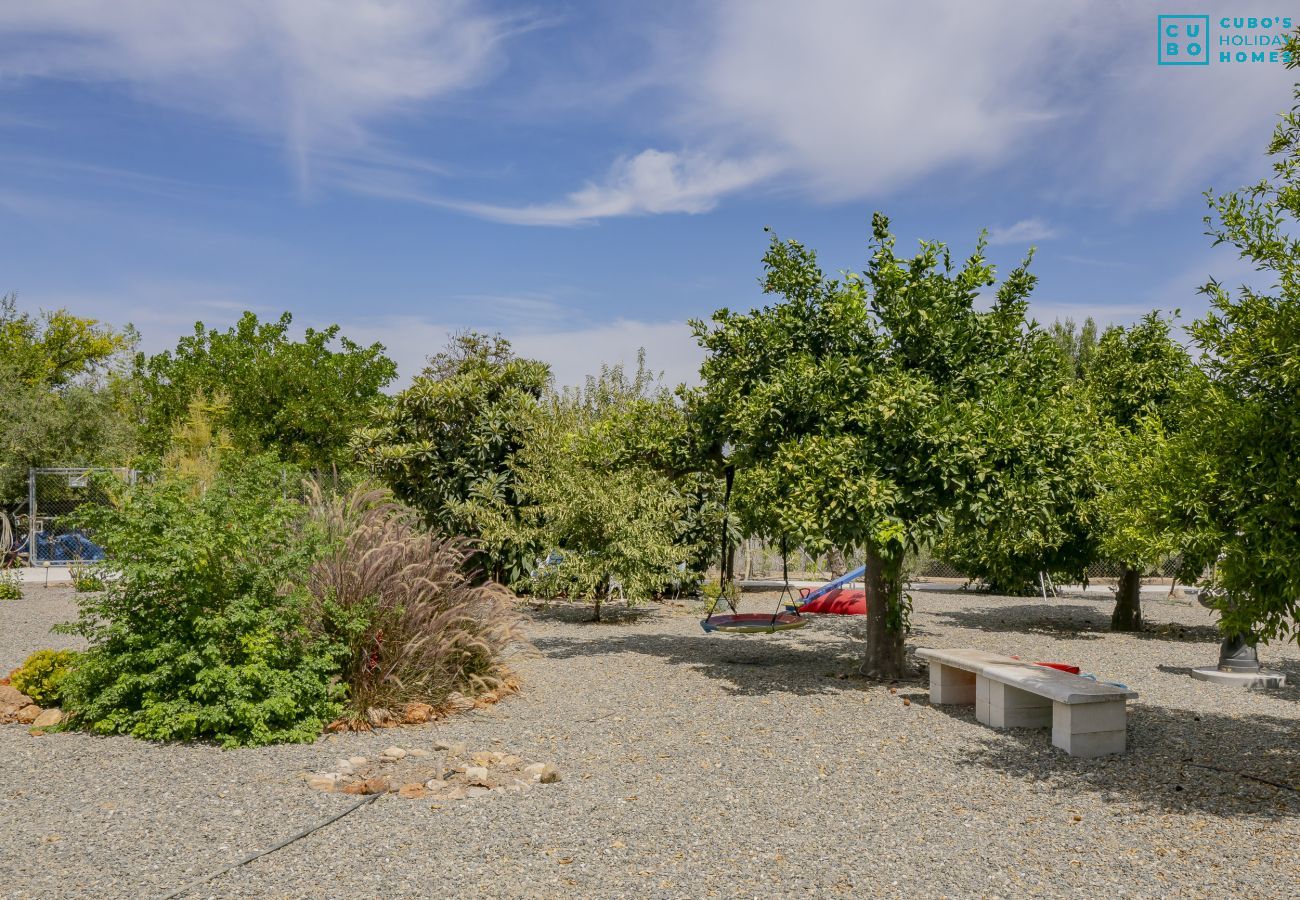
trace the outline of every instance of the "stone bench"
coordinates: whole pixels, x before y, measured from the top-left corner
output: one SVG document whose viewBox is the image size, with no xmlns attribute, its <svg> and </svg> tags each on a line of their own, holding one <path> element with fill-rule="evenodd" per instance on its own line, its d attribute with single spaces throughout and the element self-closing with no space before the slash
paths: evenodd
<svg viewBox="0 0 1300 900">
<path fill-rule="evenodd" d="M 971 649 L 941 650 L 918 648 L 917 655 L 929 663 L 931 704 L 938 705 L 955 704 L 975 706 L 977 721 L 995 728 L 1052 728 L 1052 743 L 1074 757 L 1094 757 L 1124 752 L 1126 745 L 1126 701 L 1139 695 L 1133 691 L 1002 655 Z"/>
</svg>

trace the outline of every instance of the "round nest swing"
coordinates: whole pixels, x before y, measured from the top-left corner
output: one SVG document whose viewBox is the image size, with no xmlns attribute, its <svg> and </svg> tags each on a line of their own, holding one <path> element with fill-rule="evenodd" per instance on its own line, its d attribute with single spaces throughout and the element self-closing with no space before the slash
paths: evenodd
<svg viewBox="0 0 1300 900">
<path fill-rule="evenodd" d="M 717 632 L 751 634 L 770 633 L 804 627 L 810 621 L 794 613 L 781 612 L 775 615 L 759 612 L 752 613 L 737 613 L 711 616 L 700 621 L 705 632 Z"/>
</svg>

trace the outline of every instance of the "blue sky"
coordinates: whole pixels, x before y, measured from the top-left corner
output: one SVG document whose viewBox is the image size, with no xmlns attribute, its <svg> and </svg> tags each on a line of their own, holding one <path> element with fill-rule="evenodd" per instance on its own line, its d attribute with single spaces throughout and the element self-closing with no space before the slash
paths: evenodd
<svg viewBox="0 0 1300 900">
<path fill-rule="evenodd" d="M 525 353 L 549 360 L 563 383 L 646 346 L 650 363 L 674 380 L 691 380 L 699 357 L 684 322 L 721 306 L 755 306 L 765 225 L 817 248 L 828 270 L 863 268 L 870 212 L 890 213 L 904 248 L 920 237 L 944 239 L 964 254 L 984 227 L 1003 272 L 1036 244 L 1034 315 L 1129 322 L 1151 307 L 1204 310 L 1194 288 L 1212 274 L 1233 284 L 1250 274 L 1230 253 L 1212 250 L 1203 233 L 1204 189 L 1236 187 L 1261 176 L 1274 115 L 1290 105 L 1293 76 L 1275 64 L 1157 67 L 1157 13 L 1209 14 L 1212 35 L 1265 32 L 1220 27 L 1219 18 L 1288 12 L 1248 3 L 922 2 L 505 2 L 237 0 L 215 3 L 49 1 L 0 4 L 0 292 L 17 291 L 24 308 L 68 308 L 142 330 L 146 350 L 168 347 L 197 320 L 228 325 L 246 308 L 270 317 L 287 308 L 301 325 L 339 322 L 353 338 L 385 342 L 407 376 L 458 327 L 503 331 Z"/>
</svg>

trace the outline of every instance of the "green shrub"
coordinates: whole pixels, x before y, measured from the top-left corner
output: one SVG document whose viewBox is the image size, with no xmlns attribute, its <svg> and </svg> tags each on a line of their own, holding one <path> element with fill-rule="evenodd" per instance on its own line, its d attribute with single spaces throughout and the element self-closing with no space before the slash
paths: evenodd
<svg viewBox="0 0 1300 900">
<path fill-rule="evenodd" d="M 103 591 L 105 587 L 105 580 L 95 571 L 83 566 L 72 566 L 70 572 L 74 591 L 78 593 L 91 593 Z"/>
<path fill-rule="evenodd" d="M 108 553 L 106 590 L 80 597 L 81 617 L 68 630 L 86 637 L 91 645 L 64 685 L 65 706 L 75 727 L 158 740 L 212 739 L 227 747 L 313 740 L 340 709 L 343 690 L 334 677 L 343 649 L 310 633 L 303 622 L 308 591 L 297 587 L 319 544 L 301 526 L 302 505 L 284 497 L 285 472 L 270 458 L 231 456 L 211 484 L 197 494 L 190 480 L 173 477 L 129 489 L 115 505 L 87 511 L 84 521 Z"/>
<path fill-rule="evenodd" d="M 22 665 L 11 674 L 11 685 L 42 706 L 56 706 L 62 701 L 62 685 L 81 655 L 75 651 L 44 649 L 31 654 Z"/>
<path fill-rule="evenodd" d="M 0 570 L 0 600 L 17 600 L 22 599 L 23 594 L 18 572 L 11 570 Z"/>
<path fill-rule="evenodd" d="M 466 567 L 471 553 L 461 541 L 441 539 L 420 525 L 417 514 L 395 503 L 389 493 L 363 485 L 344 495 L 328 496 L 316 488 L 310 505 L 312 522 L 329 540 L 329 548 L 312 567 L 308 584 L 314 597 L 313 628 L 325 643 L 348 645 L 342 671 L 348 690 L 346 718 L 362 727 L 384 712 L 399 713 L 406 704 L 417 701 L 439 707 L 455 692 L 469 696 L 503 686 L 507 672 L 502 659 L 521 638 L 510 592 L 497 584 L 476 584 Z"/>
</svg>

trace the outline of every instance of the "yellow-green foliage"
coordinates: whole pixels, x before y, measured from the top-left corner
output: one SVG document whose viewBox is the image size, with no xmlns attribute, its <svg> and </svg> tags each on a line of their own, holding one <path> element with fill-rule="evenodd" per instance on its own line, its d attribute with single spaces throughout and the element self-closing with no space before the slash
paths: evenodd
<svg viewBox="0 0 1300 900">
<path fill-rule="evenodd" d="M 70 572 L 74 591 L 78 593 L 91 593 L 105 590 L 105 581 L 90 568 L 82 566 L 73 566 Z"/>
<path fill-rule="evenodd" d="M 187 479 L 193 479 L 198 491 L 212 483 L 220 466 L 221 455 L 232 447 L 230 437 L 220 424 L 229 411 L 229 399 L 225 394 L 217 393 L 210 399 L 200 391 L 189 400 L 187 418 L 173 427 L 170 448 L 164 458 L 164 467 L 170 472 Z"/>
<path fill-rule="evenodd" d="M 72 650 L 60 650 L 44 649 L 31 654 L 19 669 L 15 670 L 11 677 L 11 685 L 42 706 L 56 706 L 61 700 L 61 684 L 75 664 L 80 654 Z"/>
</svg>

